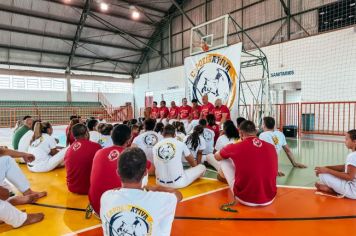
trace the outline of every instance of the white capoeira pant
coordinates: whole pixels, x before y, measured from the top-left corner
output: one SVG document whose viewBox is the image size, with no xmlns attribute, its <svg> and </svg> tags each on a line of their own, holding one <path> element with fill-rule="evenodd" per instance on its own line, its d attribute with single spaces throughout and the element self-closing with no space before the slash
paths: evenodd
<svg viewBox="0 0 356 236">
<path fill-rule="evenodd" d="M 164 124 L 165 127 L 168 123 L 167 118 L 164 118 L 164 120 L 163 118 L 161 122 Z"/>
<path fill-rule="evenodd" d="M 171 119 L 167 122 L 172 125 L 173 123 L 179 121 L 176 119 Z"/>
<path fill-rule="evenodd" d="M 334 191 L 343 196 L 352 199 L 356 199 L 356 189 L 353 182 L 351 181 L 349 181 L 343 180 L 334 176 L 330 174 L 319 174 L 319 178 L 321 183 L 333 189 Z"/>
<path fill-rule="evenodd" d="M 26 213 L 19 210 L 15 207 L 6 201 L 0 200 L 0 221 L 2 221 L 9 225 L 10 225 L 15 228 L 22 226 L 27 219 L 27 215 Z"/>
<path fill-rule="evenodd" d="M 14 159 L 9 156 L 3 156 L 1 157 L 0 158 L 0 185 L 2 186 L 5 180 L 6 180 L 16 187 L 22 193 L 30 189 L 30 185 L 28 180 L 27 180 L 25 176 Z"/>
<path fill-rule="evenodd" d="M 180 122 L 182 122 L 184 126 L 186 133 L 189 125 L 189 121 L 186 119 L 181 119 Z"/>
<path fill-rule="evenodd" d="M 235 173 L 235 167 L 234 162 L 230 159 L 226 159 L 219 161 L 216 160 L 213 154 L 209 154 L 208 156 L 207 154 L 207 162 L 214 167 L 218 171 L 219 175 L 226 179 L 230 189 L 234 193 Z M 246 202 L 242 200 L 235 196 L 236 199 L 242 204 L 248 206 L 255 207 L 262 206 L 266 206 L 270 204 L 274 201 L 274 199 L 269 202 L 261 204 L 258 204 Z"/>
<path fill-rule="evenodd" d="M 35 172 L 47 172 L 51 171 L 56 168 L 62 166 L 60 165 L 64 165 L 64 159 L 66 151 L 68 147 L 66 148 L 64 148 L 61 150 L 55 155 L 42 160 L 37 162 L 35 160 L 33 163 L 29 163 L 27 164 L 30 171 Z"/>
<path fill-rule="evenodd" d="M 198 125 L 199 125 L 199 120 L 192 120 L 188 125 L 186 131 L 187 134 L 193 131 L 194 128 Z"/>
<path fill-rule="evenodd" d="M 177 189 L 186 187 L 205 174 L 206 168 L 204 165 L 200 164 L 196 166 L 185 170 L 184 169 L 184 173 L 176 179 L 174 180 L 165 180 L 157 179 L 156 182 L 158 184 L 165 187 L 168 187 Z"/>
</svg>

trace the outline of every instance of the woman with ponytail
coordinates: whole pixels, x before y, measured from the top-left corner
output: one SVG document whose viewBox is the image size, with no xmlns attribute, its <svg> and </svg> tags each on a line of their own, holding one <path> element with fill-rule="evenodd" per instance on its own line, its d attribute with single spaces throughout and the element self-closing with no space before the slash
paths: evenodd
<svg viewBox="0 0 356 236">
<path fill-rule="evenodd" d="M 190 135 L 185 138 L 184 142 L 187 146 L 197 162 L 197 164 L 200 164 L 204 162 L 206 160 L 202 160 L 202 153 L 205 148 L 206 148 L 206 144 L 204 139 L 202 136 L 204 130 L 202 126 L 200 125 L 194 127 L 193 131 Z"/>
<path fill-rule="evenodd" d="M 30 147 L 27 151 L 35 156 L 35 160 L 32 162 L 27 164 L 30 171 L 35 172 L 48 172 L 62 165 L 64 161 L 65 151 L 66 153 L 66 148 L 61 150 L 57 149 L 57 142 L 54 137 L 51 136 L 53 132 L 52 125 L 48 122 L 37 122 L 34 127 L 34 133 L 30 143 Z"/>
<path fill-rule="evenodd" d="M 231 120 L 228 120 L 224 123 L 223 128 L 223 135 L 220 136 L 217 141 L 215 146 L 215 150 L 218 151 L 219 151 L 224 147 L 229 144 L 238 142 L 240 137 L 239 136 L 238 130 L 237 128 Z"/>
</svg>

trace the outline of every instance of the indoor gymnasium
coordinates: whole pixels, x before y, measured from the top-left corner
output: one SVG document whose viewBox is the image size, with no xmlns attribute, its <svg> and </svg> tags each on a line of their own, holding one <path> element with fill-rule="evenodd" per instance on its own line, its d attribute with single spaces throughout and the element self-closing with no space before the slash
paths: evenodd
<svg viewBox="0 0 356 236">
<path fill-rule="evenodd" d="M 105 236 L 268 235 L 278 236 L 341 235 L 356 235 L 356 0 L 0 0 L 0 234 L 6 236 L 51 235 Z"/>
</svg>

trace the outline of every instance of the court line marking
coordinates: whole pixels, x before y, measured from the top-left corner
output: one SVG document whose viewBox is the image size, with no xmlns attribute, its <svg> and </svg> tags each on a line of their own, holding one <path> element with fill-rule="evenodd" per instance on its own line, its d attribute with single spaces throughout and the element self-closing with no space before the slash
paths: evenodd
<svg viewBox="0 0 356 236">
<path fill-rule="evenodd" d="M 349 215 L 347 216 L 335 216 L 315 217 L 303 217 L 297 218 L 293 217 L 287 218 L 229 218 L 209 217 L 192 217 L 188 216 L 188 217 L 179 216 L 175 216 L 175 218 L 173 219 L 180 220 L 191 220 L 212 221 L 309 221 L 330 220 L 335 220 L 352 219 L 356 219 L 356 215 Z"/>
<path fill-rule="evenodd" d="M 308 189 L 312 190 L 315 189 L 313 190 L 317 189 L 315 187 L 301 186 L 286 185 L 277 185 L 277 187 L 287 188 L 296 189 Z"/>
<path fill-rule="evenodd" d="M 78 208 L 70 207 L 62 206 L 54 205 L 39 203 L 31 203 L 31 205 L 40 206 L 51 208 L 61 209 L 66 210 L 71 210 L 75 211 L 86 212 L 86 209 Z"/>
<path fill-rule="evenodd" d="M 183 202 L 197 198 L 203 196 L 213 193 L 224 190 L 229 188 L 228 186 L 224 186 L 226 187 L 222 187 L 214 190 L 209 191 L 199 194 L 189 197 L 183 199 L 181 202 Z"/>
<path fill-rule="evenodd" d="M 80 233 L 87 232 L 87 231 L 95 229 L 101 227 L 101 224 L 99 224 L 86 228 L 73 232 L 62 235 L 65 236 L 72 236 L 76 235 Z"/>
<path fill-rule="evenodd" d="M 200 177 L 200 179 L 202 179 L 214 181 L 219 181 L 217 179 L 208 177 Z"/>
<path fill-rule="evenodd" d="M 33 203 L 30 205 L 40 206 L 45 207 L 58 209 L 69 210 L 84 212 L 86 211 L 86 209 L 70 207 L 54 205 L 39 203 Z M 183 202 L 194 199 L 200 197 L 210 194 L 230 188 L 228 187 L 230 186 L 227 186 L 223 187 L 209 191 L 199 194 L 189 197 L 183 199 L 181 202 Z M 301 189 L 314 190 L 317 188 L 313 187 L 309 187 L 295 186 L 277 185 L 277 187 L 286 188 L 297 189 Z"/>
</svg>

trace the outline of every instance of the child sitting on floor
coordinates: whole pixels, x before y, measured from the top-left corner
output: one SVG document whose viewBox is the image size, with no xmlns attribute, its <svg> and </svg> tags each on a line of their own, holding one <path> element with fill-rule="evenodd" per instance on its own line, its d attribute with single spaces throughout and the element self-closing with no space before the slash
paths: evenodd
<svg viewBox="0 0 356 236">
<path fill-rule="evenodd" d="M 317 176 L 319 176 L 320 181 L 315 184 L 317 190 L 323 192 L 327 194 L 338 195 L 352 199 L 356 199 L 356 129 L 348 131 L 345 137 L 345 144 L 347 148 L 353 151 L 347 156 L 345 165 L 341 165 L 322 167 L 316 167 L 315 170 Z"/>
</svg>

